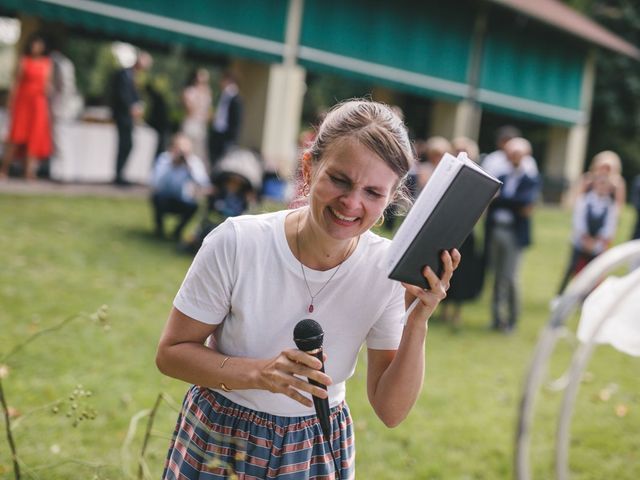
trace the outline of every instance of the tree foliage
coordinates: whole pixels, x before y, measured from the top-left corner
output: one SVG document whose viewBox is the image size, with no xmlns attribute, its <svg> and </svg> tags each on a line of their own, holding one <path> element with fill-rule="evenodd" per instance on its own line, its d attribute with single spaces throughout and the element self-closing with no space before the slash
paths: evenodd
<svg viewBox="0 0 640 480">
<path fill-rule="evenodd" d="M 624 176 L 629 179 L 640 173 L 640 61 L 624 55 L 601 49 L 598 54 L 597 63 L 597 73 L 591 119 L 591 130 L 588 150 L 589 156 L 606 149 L 616 151 L 622 158 Z M 633 0 L 571 0 L 569 4 L 589 16 L 598 23 L 633 45 L 640 45 L 640 3 Z"/>
</svg>

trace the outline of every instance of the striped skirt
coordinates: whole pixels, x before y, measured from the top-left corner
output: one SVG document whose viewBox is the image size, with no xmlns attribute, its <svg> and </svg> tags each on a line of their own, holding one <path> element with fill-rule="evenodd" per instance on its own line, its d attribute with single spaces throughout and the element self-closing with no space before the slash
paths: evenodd
<svg viewBox="0 0 640 480">
<path fill-rule="evenodd" d="M 236 404 L 217 392 L 193 385 L 186 395 L 170 445 L 163 476 L 164 480 L 265 479 L 285 479 L 292 480 L 313 479 L 332 480 L 336 478 L 333 459 L 316 416 L 290 417 L 278 416 L 256 411 Z M 331 409 L 332 437 L 332 448 L 340 468 L 340 480 L 355 479 L 355 448 L 352 422 L 347 405 L 343 403 Z"/>
</svg>

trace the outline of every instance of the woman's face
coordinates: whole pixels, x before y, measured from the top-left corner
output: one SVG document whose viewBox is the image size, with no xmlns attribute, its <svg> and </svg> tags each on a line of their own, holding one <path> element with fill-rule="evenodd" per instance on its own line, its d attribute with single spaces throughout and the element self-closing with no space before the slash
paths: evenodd
<svg viewBox="0 0 640 480">
<path fill-rule="evenodd" d="M 357 236 L 369 229 L 381 216 L 391 199 L 399 180 L 398 175 L 379 157 L 370 150 L 356 141 L 343 140 L 328 150 L 320 161 L 311 167 L 310 209 L 312 220 L 332 238 L 343 240 Z"/>
<path fill-rule="evenodd" d="M 605 176 L 610 175 L 612 171 L 611 167 L 608 163 L 602 162 L 600 162 L 594 166 L 594 171 L 596 175 L 601 176 Z"/>
<path fill-rule="evenodd" d="M 605 196 L 611 193 L 611 185 L 607 176 L 605 175 L 598 175 L 594 180 L 593 185 L 593 189 L 596 194 L 600 196 Z"/>
<path fill-rule="evenodd" d="M 45 49 L 45 46 L 43 41 L 39 39 L 37 39 L 32 42 L 30 49 L 30 52 L 32 56 L 39 56 L 43 54 Z"/>
<path fill-rule="evenodd" d="M 208 84 L 209 80 L 209 74 L 207 70 L 205 69 L 199 69 L 196 75 L 197 83 L 204 84 Z"/>
</svg>

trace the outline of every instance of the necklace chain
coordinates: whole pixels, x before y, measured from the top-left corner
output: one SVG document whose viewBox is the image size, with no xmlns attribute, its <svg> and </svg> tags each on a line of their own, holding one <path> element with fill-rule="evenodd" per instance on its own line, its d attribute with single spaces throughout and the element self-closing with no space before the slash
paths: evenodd
<svg viewBox="0 0 640 480">
<path fill-rule="evenodd" d="M 352 249 L 352 245 L 350 245 L 344 257 L 330 277 L 315 294 L 313 294 L 308 283 L 305 271 L 304 266 L 301 260 L 301 252 L 299 239 L 300 227 L 300 220 L 301 214 L 297 218 L 296 237 L 296 247 L 298 258 L 306 288 L 311 299 L 308 309 L 309 314 L 314 312 L 314 299 L 320 294 L 336 275 L 345 261 L 351 253 Z"/>
</svg>

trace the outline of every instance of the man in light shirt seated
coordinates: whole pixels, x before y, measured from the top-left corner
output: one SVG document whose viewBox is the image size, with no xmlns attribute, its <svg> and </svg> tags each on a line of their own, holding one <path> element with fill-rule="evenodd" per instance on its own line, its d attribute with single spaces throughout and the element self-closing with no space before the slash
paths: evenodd
<svg viewBox="0 0 640 480">
<path fill-rule="evenodd" d="M 203 194 L 209 191 L 211 187 L 210 180 L 203 162 L 199 157 L 192 153 L 192 143 L 184 134 L 180 133 L 174 136 L 170 149 L 160 154 L 155 163 L 151 177 L 152 193 L 151 200 L 154 212 L 155 234 L 159 237 L 164 237 L 164 219 L 167 214 L 177 214 L 179 218 L 171 236 L 175 240 L 180 241 L 183 230 L 198 208 L 198 198 Z"/>
</svg>

